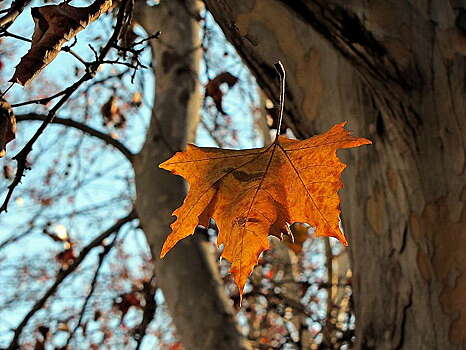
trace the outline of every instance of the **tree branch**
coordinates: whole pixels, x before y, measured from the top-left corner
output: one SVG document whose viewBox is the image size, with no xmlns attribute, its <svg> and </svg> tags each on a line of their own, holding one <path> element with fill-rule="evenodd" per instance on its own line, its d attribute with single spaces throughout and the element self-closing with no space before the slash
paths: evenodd
<svg viewBox="0 0 466 350">
<path fill-rule="evenodd" d="M 15 0 L 6 14 L 0 18 L 0 31 L 4 31 L 5 30 L 10 26 L 23 10 L 31 1 L 32 0 Z"/>
<path fill-rule="evenodd" d="M 135 350 L 139 350 L 141 346 L 149 325 L 154 318 L 157 307 L 157 303 L 155 299 L 155 295 L 158 289 L 158 288 L 155 282 L 155 272 L 153 272 L 152 276 L 148 282 L 144 282 L 142 292 L 144 296 L 145 304 L 143 312 L 143 318 L 140 324 L 136 329 L 133 337 L 134 337 L 137 343 Z"/>
<path fill-rule="evenodd" d="M 58 124 L 74 128 L 79 130 L 86 134 L 97 138 L 101 140 L 107 144 L 113 146 L 123 154 L 131 164 L 134 160 L 134 155 L 124 144 L 110 136 L 110 135 L 97 130 L 81 122 L 72 119 L 55 117 L 52 122 L 54 124 Z M 34 113 L 30 113 L 28 114 L 20 115 L 16 115 L 16 122 L 27 121 L 45 121 L 48 116 L 40 114 Z"/>
<path fill-rule="evenodd" d="M 101 245 L 104 239 L 119 231 L 122 226 L 138 217 L 134 208 L 128 215 L 120 219 L 112 226 L 98 236 L 82 249 L 78 256 L 66 270 L 61 269 L 58 274 L 55 281 L 52 285 L 39 300 L 35 303 L 15 330 L 13 338 L 6 350 L 14 350 L 19 349 L 19 340 L 22 332 L 29 321 L 34 315 L 37 312 L 42 308 L 50 297 L 54 295 L 61 283 L 72 273 L 77 269 L 93 248 L 95 248 Z"/>
</svg>

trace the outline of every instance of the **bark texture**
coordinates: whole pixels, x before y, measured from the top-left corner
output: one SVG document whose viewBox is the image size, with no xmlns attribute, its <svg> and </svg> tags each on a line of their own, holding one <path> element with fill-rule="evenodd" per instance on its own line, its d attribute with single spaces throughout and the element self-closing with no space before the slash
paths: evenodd
<svg viewBox="0 0 466 350">
<path fill-rule="evenodd" d="M 466 141 L 466 90 L 465 86 L 466 20 L 464 1 L 311 0 L 204 0 L 228 38 L 235 46 L 267 94 L 277 102 L 278 96 L 278 81 L 272 65 L 279 58 L 284 64 L 288 75 L 286 109 L 288 125 L 300 139 L 324 131 L 334 123 L 346 120 L 356 135 L 372 138 L 374 145 L 342 154 L 351 166 L 345 173 L 346 188 L 342 192 L 342 208 L 345 231 L 350 238 L 355 299 L 357 349 L 463 349 L 466 345 L 466 211 L 465 145 Z"/>
<path fill-rule="evenodd" d="M 155 259 L 157 282 L 162 289 L 171 315 L 185 349 L 194 350 L 249 349 L 248 345 L 241 335 L 236 325 L 232 306 L 223 289 L 223 285 L 210 246 L 200 233 L 179 243 L 162 261 L 159 257 L 162 245 L 169 231 L 172 211 L 181 204 L 185 194 L 185 187 L 182 179 L 158 168 L 158 164 L 164 161 L 183 148 L 187 142 L 193 142 L 200 112 L 201 95 L 198 77 L 200 54 L 199 26 L 197 19 L 199 9 L 195 1 L 171 0 L 151 8 L 137 4 L 135 11 L 138 19 L 148 32 L 163 31 L 162 37 L 154 42 L 153 49 L 154 64 L 156 75 L 156 90 L 153 114 L 143 149 L 135 158 L 135 173 L 137 193 L 136 207 Z"/>
</svg>

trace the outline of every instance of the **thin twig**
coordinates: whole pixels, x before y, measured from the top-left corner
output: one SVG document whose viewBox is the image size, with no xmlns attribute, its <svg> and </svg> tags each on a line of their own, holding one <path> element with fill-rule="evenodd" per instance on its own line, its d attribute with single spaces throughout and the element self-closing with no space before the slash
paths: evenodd
<svg viewBox="0 0 466 350">
<path fill-rule="evenodd" d="M 21 13 L 24 8 L 25 7 L 32 1 L 30 0 L 15 0 L 11 5 L 10 10 L 9 8 L 7 14 L 0 18 L 0 31 L 3 31 L 7 29 Z"/>
<path fill-rule="evenodd" d="M 143 314 L 143 318 L 140 324 L 137 328 L 134 337 L 136 339 L 137 343 L 135 350 L 139 350 L 147 331 L 147 328 L 154 318 L 157 307 L 157 304 L 155 299 L 155 295 L 158 289 L 155 283 L 155 271 L 154 271 L 150 280 L 144 283 L 143 286 L 142 292 L 144 296 L 145 304 Z"/>
<path fill-rule="evenodd" d="M 30 42 L 28 43 L 32 42 L 32 40 L 22 36 L 9 32 L 5 30 L 5 31 L 2 32 L 2 37 L 10 37 L 23 41 Z"/>
<path fill-rule="evenodd" d="M 159 39 L 162 33 L 161 31 L 157 31 L 157 32 L 151 35 L 146 37 L 146 38 L 140 40 L 140 41 L 135 42 L 130 46 L 133 47 L 137 46 L 147 41 L 149 41 L 153 39 Z"/>
<path fill-rule="evenodd" d="M 34 104 L 40 104 L 44 105 L 51 101 L 52 100 L 61 96 L 66 93 L 66 89 L 48 97 L 31 100 L 17 103 L 15 104 L 11 104 L 11 107 L 14 108 L 27 105 Z M 115 75 L 110 75 L 104 78 L 98 80 L 92 81 L 89 85 L 89 87 L 101 84 L 109 80 L 114 79 L 120 79 L 130 71 L 130 69 L 125 69 L 125 70 Z M 12 83 L 10 87 L 14 85 L 14 83 Z M 4 94 L 7 92 L 6 90 Z"/>
</svg>

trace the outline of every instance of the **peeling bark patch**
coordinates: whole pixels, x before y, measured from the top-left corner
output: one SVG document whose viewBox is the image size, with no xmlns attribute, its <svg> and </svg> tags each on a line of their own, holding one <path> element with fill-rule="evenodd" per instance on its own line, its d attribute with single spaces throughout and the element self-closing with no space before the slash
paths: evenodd
<svg viewBox="0 0 466 350">
<path fill-rule="evenodd" d="M 366 216 L 372 231 L 378 235 L 382 235 L 386 231 L 385 218 L 384 220 L 386 210 L 384 202 L 384 196 L 382 190 L 378 184 L 376 184 L 373 189 L 372 196 L 367 200 L 366 205 Z"/>
<path fill-rule="evenodd" d="M 419 216 L 411 215 L 411 228 L 414 238 L 418 237 L 418 243 L 433 251 L 429 254 L 418 250 L 417 262 L 420 273 L 423 278 L 430 278 L 430 283 L 438 286 L 433 291 L 438 290 L 433 296 L 432 302 L 439 302 L 443 311 L 450 321 L 449 328 L 449 337 L 452 344 L 461 345 L 466 341 L 466 298 L 466 257 L 464 247 L 466 240 L 466 210 L 463 210 L 459 222 L 452 222 L 449 218 L 448 202 L 446 198 L 442 198 L 427 205 Z"/>
<path fill-rule="evenodd" d="M 417 257 L 416 259 L 418 268 L 420 272 L 420 273 L 424 280 L 429 281 L 431 278 L 431 269 L 430 262 L 429 258 L 425 252 L 420 248 L 417 253 Z"/>
<path fill-rule="evenodd" d="M 391 168 L 389 163 L 386 170 L 385 174 L 390 191 L 396 196 L 398 195 L 399 179 L 397 173 Z"/>
</svg>

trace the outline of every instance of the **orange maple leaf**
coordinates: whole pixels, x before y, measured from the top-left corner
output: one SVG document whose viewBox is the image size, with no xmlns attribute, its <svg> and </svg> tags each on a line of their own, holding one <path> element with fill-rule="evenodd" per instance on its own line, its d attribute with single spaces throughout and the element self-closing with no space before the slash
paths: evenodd
<svg viewBox="0 0 466 350">
<path fill-rule="evenodd" d="M 189 184 L 189 192 L 182 206 L 173 212 L 177 219 L 171 226 L 172 231 L 166 240 L 161 252 L 161 258 L 180 240 L 192 234 L 198 224 L 208 226 L 210 217 L 214 219 L 218 227 L 217 245 L 224 245 L 222 256 L 231 263 L 231 272 L 241 293 L 246 282 L 261 253 L 269 248 L 268 235 L 281 236 L 288 224 L 298 222 L 307 223 L 316 228 L 315 236 L 328 236 L 338 238 L 344 245 L 349 245 L 339 227 L 339 203 L 338 190 L 343 186 L 340 176 L 346 165 L 339 160 L 335 150 L 342 148 L 350 148 L 371 143 L 368 139 L 352 137 L 344 128 L 345 123 L 339 123 L 325 133 L 302 141 L 294 140 L 281 136 L 271 145 L 257 149 L 233 150 L 214 148 L 202 148 L 189 144 L 186 151 L 177 153 L 159 166 L 185 178 Z"/>
</svg>

